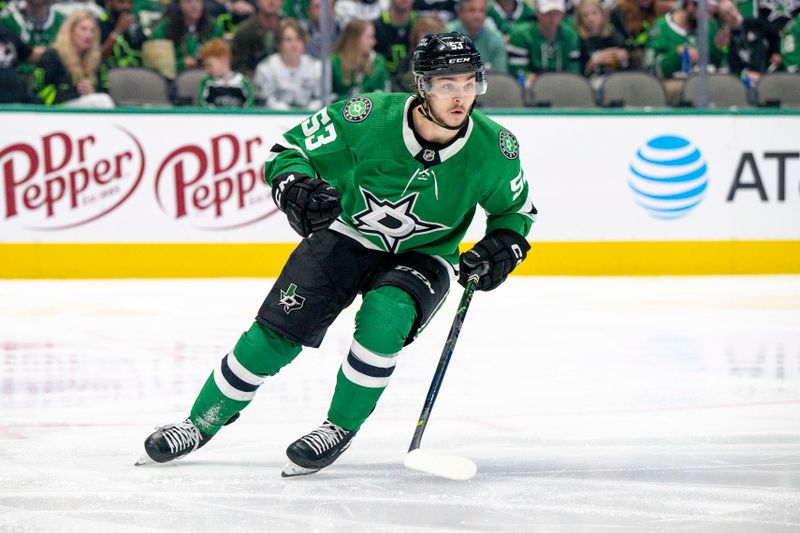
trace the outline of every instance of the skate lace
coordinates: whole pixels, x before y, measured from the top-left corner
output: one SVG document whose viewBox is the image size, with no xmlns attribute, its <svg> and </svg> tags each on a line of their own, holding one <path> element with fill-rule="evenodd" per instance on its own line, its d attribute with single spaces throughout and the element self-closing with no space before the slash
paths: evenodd
<svg viewBox="0 0 800 533">
<path fill-rule="evenodd" d="M 302 438 L 301 440 L 305 442 L 319 455 L 327 451 L 339 443 L 350 431 L 328 422 L 326 422 L 321 426 Z"/>
<path fill-rule="evenodd" d="M 166 441 L 170 448 L 171 453 L 176 453 L 190 447 L 194 449 L 199 445 L 201 438 L 200 431 L 188 420 L 181 423 L 159 428 L 162 432 Z"/>
</svg>

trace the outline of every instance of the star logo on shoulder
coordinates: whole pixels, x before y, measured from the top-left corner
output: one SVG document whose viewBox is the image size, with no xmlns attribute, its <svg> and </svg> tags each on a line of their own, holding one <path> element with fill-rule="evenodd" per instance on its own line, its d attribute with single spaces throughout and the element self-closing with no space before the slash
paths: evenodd
<svg viewBox="0 0 800 533">
<path fill-rule="evenodd" d="M 499 147 L 502 154 L 508 159 L 512 160 L 517 158 L 519 154 L 519 145 L 515 136 L 509 132 L 505 131 L 501 131 L 499 135 Z"/>
<path fill-rule="evenodd" d="M 372 109 L 372 102 L 368 98 L 360 97 L 355 97 L 347 101 L 343 109 L 343 115 L 345 119 L 351 122 L 360 122 L 366 119 Z"/>
<path fill-rule="evenodd" d="M 443 225 L 422 220 L 412 211 L 418 196 L 416 192 L 408 195 L 395 202 L 380 199 L 361 187 L 361 192 L 367 208 L 354 215 L 353 219 L 357 229 L 366 234 L 375 235 L 381 238 L 387 251 L 396 253 L 401 243 L 417 235 L 439 230 L 448 227 Z"/>
</svg>

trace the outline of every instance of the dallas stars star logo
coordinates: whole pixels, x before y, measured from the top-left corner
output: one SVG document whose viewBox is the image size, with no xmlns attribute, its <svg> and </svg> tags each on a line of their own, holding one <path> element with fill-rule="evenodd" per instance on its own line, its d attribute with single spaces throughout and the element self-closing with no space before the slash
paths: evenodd
<svg viewBox="0 0 800 533">
<path fill-rule="evenodd" d="M 296 293 L 297 287 L 295 283 L 291 283 L 285 292 L 282 288 L 280 291 L 281 297 L 277 305 L 283 306 L 284 310 L 287 315 L 295 310 L 301 309 L 305 303 L 305 298 Z"/>
<path fill-rule="evenodd" d="M 447 228 L 443 225 L 424 221 L 414 214 L 413 208 L 418 196 L 416 192 L 406 196 L 396 202 L 381 200 L 368 191 L 360 189 L 367 208 L 353 216 L 356 228 L 362 232 L 380 237 L 389 252 L 396 253 L 401 243 L 417 235 Z"/>
</svg>

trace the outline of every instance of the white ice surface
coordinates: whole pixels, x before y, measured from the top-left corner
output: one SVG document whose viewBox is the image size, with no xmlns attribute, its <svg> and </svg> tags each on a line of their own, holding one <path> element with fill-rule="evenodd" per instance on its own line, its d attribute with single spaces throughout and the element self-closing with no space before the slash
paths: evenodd
<svg viewBox="0 0 800 533">
<path fill-rule="evenodd" d="M 476 295 L 421 446 L 427 451 L 467 456 L 477 463 L 479 473 L 468 482 L 451 481 L 407 470 L 402 463 L 459 296 L 457 289 L 423 336 L 401 354 L 390 386 L 348 452 L 333 466 L 313 476 L 281 479 L 285 447 L 324 419 L 339 364 L 351 342 L 354 308 L 346 309 L 319 350 L 308 350 L 276 377 L 268 380 L 239 421 L 223 430 L 209 445 L 181 462 L 159 467 L 134 467 L 144 439 L 155 426 L 184 419 L 203 381 L 251 321 L 272 280 L 64 281 L 0 281 L 0 532 L 9 532 L 465 531 L 800 531 L 800 277 L 794 276 L 674 278 L 514 278 L 495 292 Z"/>
</svg>

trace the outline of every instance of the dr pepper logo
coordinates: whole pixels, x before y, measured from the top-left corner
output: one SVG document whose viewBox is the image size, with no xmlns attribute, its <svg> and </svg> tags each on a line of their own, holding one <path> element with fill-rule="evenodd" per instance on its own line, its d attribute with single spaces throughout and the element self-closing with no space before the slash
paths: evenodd
<svg viewBox="0 0 800 533">
<path fill-rule="evenodd" d="M 186 221 L 197 229 L 214 230 L 224 230 L 245 226 L 267 218 L 277 211 L 271 199 L 270 190 L 261 176 L 261 169 L 268 153 L 259 136 L 241 138 L 233 134 L 226 133 L 211 137 L 206 143 L 188 144 L 177 148 L 168 154 L 158 167 L 155 182 L 155 193 L 160 209 L 178 221 Z"/>
<path fill-rule="evenodd" d="M 20 142 L 0 148 L 0 177 L 2 181 L 4 210 L 3 221 L 11 223 L 18 222 L 32 230 L 56 230 L 77 227 L 105 216 L 124 203 L 136 189 L 144 175 L 145 157 L 139 141 L 128 131 L 120 127 L 112 127 L 102 131 L 79 134 L 55 131 L 26 142 Z"/>
</svg>

